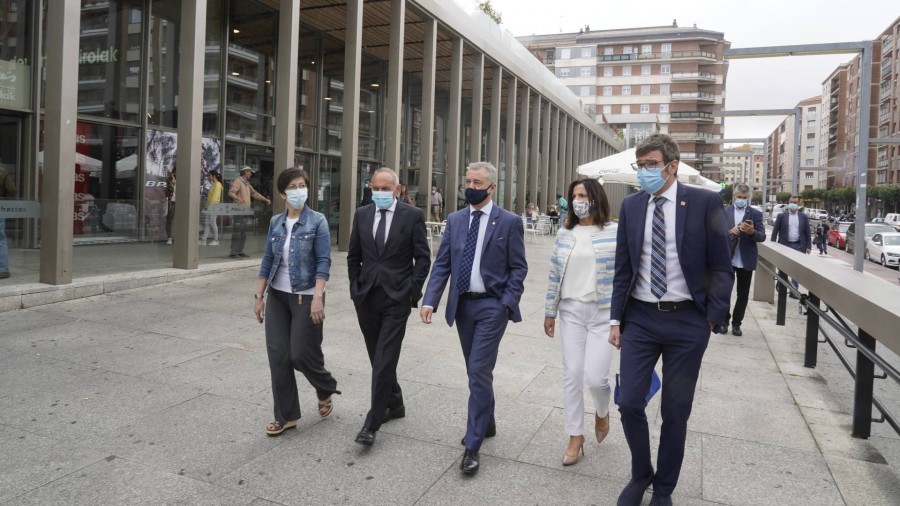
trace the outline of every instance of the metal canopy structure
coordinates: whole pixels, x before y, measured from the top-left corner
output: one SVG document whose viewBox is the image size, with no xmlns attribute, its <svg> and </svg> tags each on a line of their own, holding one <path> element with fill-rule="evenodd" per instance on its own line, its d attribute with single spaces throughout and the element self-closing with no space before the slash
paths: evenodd
<svg viewBox="0 0 900 506">
<path fill-rule="evenodd" d="M 726 48 L 724 57 L 729 60 L 755 58 L 767 58 L 789 56 L 803 56 L 833 54 L 861 54 L 859 90 L 870 90 L 873 55 L 873 41 L 867 41 L 815 44 L 759 47 L 749 48 Z M 865 224 L 868 172 L 868 152 L 870 145 L 883 144 L 900 144 L 900 139 L 873 139 L 869 137 L 871 93 L 867 91 L 859 94 L 859 140 L 857 148 L 857 205 L 856 228 L 863 231 Z M 795 111 L 794 146 L 794 176 L 793 187 L 796 188 L 799 180 L 799 108 Z M 864 263 L 865 234 L 855 235 L 854 255 L 854 270 L 862 272 Z M 766 155 L 768 159 L 768 144 L 766 140 Z M 734 111 L 747 113 L 752 111 Z M 769 168 L 766 163 L 766 175 Z"/>
</svg>

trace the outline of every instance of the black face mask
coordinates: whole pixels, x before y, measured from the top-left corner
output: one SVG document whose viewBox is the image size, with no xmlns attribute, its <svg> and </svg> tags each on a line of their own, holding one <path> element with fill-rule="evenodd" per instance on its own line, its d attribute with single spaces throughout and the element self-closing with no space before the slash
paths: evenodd
<svg viewBox="0 0 900 506">
<path fill-rule="evenodd" d="M 468 203 L 473 206 L 481 204 L 488 196 L 488 189 L 465 188 L 465 197 Z"/>
</svg>

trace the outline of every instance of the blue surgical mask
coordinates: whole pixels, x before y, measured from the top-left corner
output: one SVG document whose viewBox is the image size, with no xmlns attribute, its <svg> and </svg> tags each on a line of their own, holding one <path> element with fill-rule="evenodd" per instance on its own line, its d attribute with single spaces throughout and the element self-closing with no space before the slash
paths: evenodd
<svg viewBox="0 0 900 506">
<path fill-rule="evenodd" d="M 392 204 L 394 200 L 393 192 L 389 191 L 372 191 L 372 198 L 373 202 L 378 209 L 388 209 Z"/>
<path fill-rule="evenodd" d="M 593 207 L 590 201 L 582 200 L 573 200 L 572 204 L 572 208 L 574 213 L 579 219 L 583 219 L 589 216 L 591 212 Z"/>
<path fill-rule="evenodd" d="M 787 205 L 787 209 L 790 211 L 796 211 L 798 208 L 798 204 L 794 203 L 790 203 Z"/>
<path fill-rule="evenodd" d="M 748 202 L 747 199 L 735 199 L 734 202 L 734 206 L 739 209 L 742 209 L 746 207 Z"/>
<path fill-rule="evenodd" d="M 654 194 L 660 190 L 665 184 L 668 176 L 664 177 L 662 176 L 663 168 L 655 169 L 642 168 L 637 171 L 638 183 L 644 191 L 649 193 Z"/>
<path fill-rule="evenodd" d="M 305 204 L 307 200 L 308 196 L 308 188 L 299 188 L 297 189 L 290 189 L 286 191 L 286 199 L 288 204 L 295 209 L 301 209 Z"/>
</svg>

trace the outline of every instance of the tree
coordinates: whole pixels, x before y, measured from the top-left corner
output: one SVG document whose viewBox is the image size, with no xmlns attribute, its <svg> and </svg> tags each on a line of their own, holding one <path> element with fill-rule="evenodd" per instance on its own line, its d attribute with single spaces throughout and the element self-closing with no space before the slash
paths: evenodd
<svg viewBox="0 0 900 506">
<path fill-rule="evenodd" d="M 478 3 L 478 8 L 499 25 L 502 23 L 502 14 L 494 9 L 491 0 L 485 0 Z"/>
</svg>

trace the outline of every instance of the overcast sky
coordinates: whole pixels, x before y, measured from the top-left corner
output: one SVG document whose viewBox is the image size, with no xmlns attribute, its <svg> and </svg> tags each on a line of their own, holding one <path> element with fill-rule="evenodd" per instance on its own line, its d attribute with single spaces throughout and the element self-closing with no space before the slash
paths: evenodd
<svg viewBox="0 0 900 506">
<path fill-rule="evenodd" d="M 593 30 L 671 25 L 674 19 L 683 27 L 695 25 L 699 28 L 722 32 L 732 48 L 855 41 L 875 38 L 900 16 L 900 2 L 893 0 L 818 1 L 814 0 L 755 0 L 751 2 L 728 0 L 629 1 L 589 0 L 491 0 L 494 7 L 502 16 L 502 26 L 516 36 L 577 31 L 587 24 Z M 854 55 L 830 55 L 826 56 L 736 60 L 730 64 L 727 79 L 726 109 L 735 110 L 774 108 L 792 108 L 802 99 L 821 95 L 821 83 L 836 66 L 851 59 Z M 726 138 L 766 137 L 784 117 L 759 117 L 755 118 L 726 118 Z M 477 3 L 473 0 L 455 0 L 464 10 L 473 11 Z"/>
</svg>

